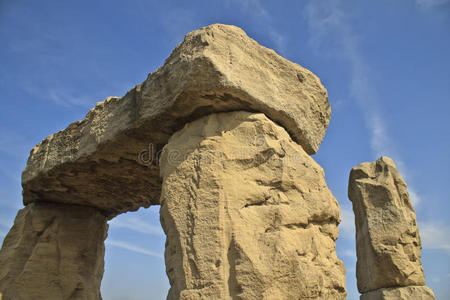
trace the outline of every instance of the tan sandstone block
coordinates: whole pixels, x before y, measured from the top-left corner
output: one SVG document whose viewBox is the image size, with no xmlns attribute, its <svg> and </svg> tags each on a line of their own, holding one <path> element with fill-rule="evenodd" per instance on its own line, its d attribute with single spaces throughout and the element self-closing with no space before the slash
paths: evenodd
<svg viewBox="0 0 450 300">
<path fill-rule="evenodd" d="M 74 299 L 101 300 L 100 285 L 104 269 L 104 242 L 107 232 L 106 218 L 93 208 L 40 202 L 31 204 L 19 211 L 13 226 L 4 240 L 0 255 L 0 290 L 3 294 L 3 300 L 27 300 L 46 299 L 50 300 L 63 299 Z"/>
<path fill-rule="evenodd" d="M 360 300 L 435 300 L 435 296 L 431 289 L 425 286 L 409 286 L 407 287 L 386 288 L 377 290 L 361 295 Z"/>
<path fill-rule="evenodd" d="M 331 112 L 326 90 L 314 74 L 298 65 L 285 59 L 247 36 L 242 29 L 231 25 L 214 24 L 188 34 L 167 59 L 164 65 L 149 75 L 143 83 L 138 85 L 121 98 L 111 97 L 90 110 L 84 119 L 71 124 L 66 128 L 48 137 L 33 148 L 22 176 L 24 204 L 43 199 L 47 201 L 90 206 L 98 208 L 110 217 L 128 211 L 158 203 L 161 185 L 156 158 L 150 155 L 147 166 L 139 164 L 139 154 L 151 144 L 156 153 L 166 144 L 170 136 L 189 122 L 214 112 L 243 110 L 261 112 L 284 127 L 291 136 L 309 154 L 316 153 L 323 138 L 331 116 Z"/>
<path fill-rule="evenodd" d="M 296 143 L 292 140 L 287 132 L 264 115 L 245 112 L 213 114 L 190 123 L 172 136 L 161 157 L 161 175 L 163 179 L 161 202 L 161 221 L 167 236 L 165 255 L 167 272 L 171 286 L 168 299 L 346 299 L 344 264 L 336 257 L 335 246 L 340 218 L 338 203 L 326 185 L 322 168 Z"/>
<path fill-rule="evenodd" d="M 424 272 L 421 263 L 421 242 L 417 225 L 415 212 L 410 200 L 406 184 L 399 173 L 393 161 L 389 158 L 384 156 L 374 162 L 359 164 L 351 170 L 349 182 L 349 198 L 353 204 L 353 210 L 355 215 L 356 231 L 357 265 L 356 272 L 357 276 L 358 290 L 363 293 L 382 288 L 409 286 L 425 286 Z"/>
</svg>

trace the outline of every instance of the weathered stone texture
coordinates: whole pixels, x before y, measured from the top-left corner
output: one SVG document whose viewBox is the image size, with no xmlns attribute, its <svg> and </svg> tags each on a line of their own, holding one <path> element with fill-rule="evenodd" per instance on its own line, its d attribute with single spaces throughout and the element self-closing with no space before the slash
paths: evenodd
<svg viewBox="0 0 450 300">
<path fill-rule="evenodd" d="M 360 300 L 434 300 L 435 298 L 434 294 L 431 289 L 425 286 L 407 286 L 409 287 L 386 288 L 377 290 L 363 294 L 360 298 Z"/>
<path fill-rule="evenodd" d="M 78 299 L 95 300 L 101 299 L 100 292 L 100 285 L 104 269 L 104 242 L 107 232 L 106 218 L 93 208 L 40 202 L 31 204 L 18 212 L 14 225 L 4 240 L 2 249 L 0 253 L 0 293 L 3 293 L 3 300 L 67 299 L 72 300 Z"/>
<path fill-rule="evenodd" d="M 167 59 L 162 67 L 150 74 L 146 80 L 121 98 L 111 97 L 90 110 L 84 119 L 73 123 L 63 130 L 48 137 L 33 148 L 22 176 L 24 204 L 43 199 L 47 201 L 91 206 L 98 208 L 111 217 L 117 214 L 158 203 L 161 185 L 158 166 L 150 164 L 146 167 L 137 162 L 140 151 L 148 148 L 150 143 L 154 146 L 155 152 L 161 149 L 173 133 L 182 128 L 185 123 L 214 112 L 244 110 L 261 112 L 284 127 L 295 141 L 301 145 L 308 154 L 316 152 L 323 138 L 330 119 L 331 112 L 326 90 L 315 75 L 300 66 L 281 57 L 271 50 L 260 45 L 239 28 L 234 26 L 214 24 L 188 34 Z"/>
<path fill-rule="evenodd" d="M 165 255 L 167 272 L 171 286 L 167 299 L 346 299 L 344 264 L 336 257 L 335 246 L 340 218 L 338 203 L 327 187 L 322 168 L 296 143 L 290 137 L 286 131 L 262 114 L 243 112 L 213 114 L 190 123 L 172 136 L 161 157 L 161 174 L 163 181 L 161 200 L 161 221 L 167 236 Z"/>
<path fill-rule="evenodd" d="M 387 157 L 382 157 L 375 162 L 359 164 L 351 170 L 349 182 L 349 198 L 352 202 L 355 216 L 356 233 L 357 265 L 356 269 L 358 289 L 362 294 L 384 288 L 395 287 L 424 286 L 425 282 L 420 253 L 421 242 L 416 221 L 416 215 L 409 198 L 406 184 L 399 173 L 393 161 Z M 386 295 L 387 299 L 394 299 L 390 295 L 403 294 L 414 289 L 389 290 L 374 293 L 373 295 Z M 386 299 L 384 298 L 366 298 L 370 299 Z"/>
<path fill-rule="evenodd" d="M 22 176 L 23 196 L 26 207 L 20 211 L 0 253 L 0 291 L 8 299 L 100 299 L 99 288 L 103 270 L 104 241 L 107 229 L 106 220 L 119 214 L 162 202 L 161 219 L 168 237 L 166 250 L 167 272 L 172 286 L 168 298 L 174 299 L 345 299 L 345 269 L 335 252 L 335 241 L 338 235 L 339 209 L 337 202 L 326 186 L 323 171 L 309 155 L 317 151 L 326 131 L 331 114 L 326 90 L 315 75 L 260 45 L 235 26 L 214 24 L 188 34 L 159 69 L 121 98 L 110 97 L 89 111 L 85 118 L 48 137 L 33 148 Z M 164 148 L 162 168 L 158 164 L 160 150 Z"/>
</svg>

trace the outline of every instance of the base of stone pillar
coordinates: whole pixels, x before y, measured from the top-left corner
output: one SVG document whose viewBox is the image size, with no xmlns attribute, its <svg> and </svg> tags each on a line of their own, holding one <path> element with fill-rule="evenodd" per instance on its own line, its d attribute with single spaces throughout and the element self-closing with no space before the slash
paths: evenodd
<svg viewBox="0 0 450 300">
<path fill-rule="evenodd" d="M 420 300 L 434 300 L 435 297 L 431 289 L 426 286 L 409 286 L 405 287 L 386 288 L 380 289 L 366 293 L 360 296 L 360 300 L 401 300 L 405 299 L 405 300 L 409 299 Z"/>
<path fill-rule="evenodd" d="M 100 286 L 104 270 L 104 242 L 107 232 L 106 219 L 97 209 L 90 207 L 39 202 L 30 204 L 18 212 L 13 226 L 5 238 L 0 254 L 0 291 L 3 295 L 2 300 L 19 299 L 23 300 L 32 299 L 83 299 L 96 300 L 101 299 Z"/>
</svg>

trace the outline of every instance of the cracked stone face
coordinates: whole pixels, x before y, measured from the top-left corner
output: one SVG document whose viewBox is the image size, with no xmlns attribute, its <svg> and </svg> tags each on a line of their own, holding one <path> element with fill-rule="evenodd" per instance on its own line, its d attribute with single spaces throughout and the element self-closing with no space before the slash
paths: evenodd
<svg viewBox="0 0 450 300">
<path fill-rule="evenodd" d="M 0 254 L 0 290 L 3 294 L 3 300 L 28 299 L 79 299 L 96 300 L 101 299 L 100 292 L 100 284 L 104 269 L 104 243 L 108 226 L 105 217 L 94 208 L 41 202 L 31 204 L 19 211 L 12 228 L 5 239 Z"/>
<path fill-rule="evenodd" d="M 24 209 L 20 211 L 0 253 L 0 290 L 5 292 L 5 299 L 60 299 L 100 299 L 100 282 L 103 271 L 104 240 L 106 236 L 106 220 L 122 213 L 161 203 L 161 220 L 168 237 L 166 252 L 167 272 L 172 286 L 168 299 L 187 299 L 231 297 L 241 299 L 345 299 L 344 265 L 336 257 L 335 246 L 340 218 L 338 204 L 325 183 L 323 171 L 309 155 L 316 153 L 325 134 L 331 115 L 326 89 L 312 72 L 279 56 L 272 50 L 260 45 L 235 26 L 215 24 L 187 34 L 161 67 L 121 98 L 111 96 L 90 110 L 84 118 L 49 136 L 31 150 L 22 178 Z M 159 153 L 164 148 L 164 152 L 159 166 Z"/>
<path fill-rule="evenodd" d="M 386 288 L 380 289 L 370 292 L 361 295 L 360 300 L 394 300 L 403 299 L 426 300 L 436 300 L 433 291 L 429 288 L 425 286 L 408 286 L 406 287 L 402 287 Z"/>
<path fill-rule="evenodd" d="M 344 264 L 336 257 L 335 246 L 340 218 L 338 203 L 327 187 L 322 168 L 296 143 L 292 140 L 287 132 L 264 115 L 245 112 L 234 112 L 209 115 L 186 125 L 183 129 L 173 135 L 164 149 L 160 162 L 163 181 L 161 200 L 161 221 L 167 236 L 165 256 L 167 272 L 171 285 L 168 299 L 303 299 L 346 299 Z"/>
<path fill-rule="evenodd" d="M 159 203 L 161 183 L 155 157 L 147 157 L 145 166 L 139 161 L 140 153 L 152 146 L 156 154 L 166 144 L 170 136 L 189 122 L 211 113 L 242 110 L 265 113 L 272 120 L 282 125 L 307 153 L 312 154 L 317 151 L 326 131 L 331 115 L 326 89 L 312 72 L 278 55 L 272 50 L 261 46 L 238 27 L 219 24 L 215 24 L 187 34 L 184 41 L 177 46 L 161 68 L 150 74 L 146 80 L 131 90 L 123 98 L 111 97 L 90 110 L 84 119 L 73 123 L 66 128 L 48 137 L 33 148 L 22 176 L 24 205 L 40 200 L 96 207 L 110 218 L 118 214 Z"/>
<path fill-rule="evenodd" d="M 382 157 L 374 162 L 359 164 L 351 170 L 349 182 L 349 198 L 352 202 L 355 216 L 356 232 L 357 266 L 356 272 L 357 276 L 358 290 L 362 293 L 373 291 L 381 288 L 411 286 L 425 286 L 425 280 L 421 260 L 421 243 L 414 209 L 410 201 L 406 184 L 397 169 L 393 161 L 387 157 Z"/>
</svg>

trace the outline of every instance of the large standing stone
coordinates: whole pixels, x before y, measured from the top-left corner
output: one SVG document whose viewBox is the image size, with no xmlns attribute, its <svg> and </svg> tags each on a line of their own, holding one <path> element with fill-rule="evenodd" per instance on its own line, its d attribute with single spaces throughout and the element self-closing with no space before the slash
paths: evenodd
<svg viewBox="0 0 450 300">
<path fill-rule="evenodd" d="M 166 144 L 170 136 L 189 122 L 211 113 L 229 111 L 244 110 L 260 112 L 282 125 L 307 153 L 312 154 L 317 151 L 326 131 L 331 115 L 326 89 L 312 72 L 278 55 L 272 50 L 260 45 L 241 29 L 234 26 L 215 24 L 187 34 L 183 42 L 176 47 L 163 66 L 149 75 L 143 83 L 135 87 L 122 98 L 111 97 L 90 110 L 84 119 L 73 123 L 63 130 L 52 134 L 33 148 L 22 176 L 24 204 L 42 200 L 97 207 L 110 217 L 153 204 L 158 204 L 161 184 L 154 154 Z M 149 148 L 149 143 L 152 148 L 139 159 L 141 151 Z"/>
<path fill-rule="evenodd" d="M 336 257 L 335 246 L 340 218 L 338 203 L 325 184 L 323 169 L 297 143 L 293 142 L 287 132 L 264 115 L 245 112 L 233 112 L 210 115 L 190 123 L 172 136 L 161 157 L 161 174 L 163 181 L 161 200 L 161 221 L 167 236 L 165 255 L 167 272 L 171 286 L 167 299 L 346 299 L 344 264 Z"/>
<path fill-rule="evenodd" d="M 65 299 L 72 300 L 84 299 L 89 300 L 100 300 L 100 285 L 104 269 L 104 242 L 107 232 L 106 218 L 94 208 L 41 202 L 31 204 L 18 212 L 14 225 L 4 240 L 2 249 L 0 253 L 0 293 L 3 293 L 3 300 Z"/>
<path fill-rule="evenodd" d="M 393 299 L 394 295 L 405 295 L 411 292 L 415 295 L 424 289 L 416 289 L 386 290 L 382 288 L 395 287 L 424 286 L 425 282 L 420 253 L 421 242 L 416 221 L 416 215 L 409 198 L 406 184 L 399 173 L 393 161 L 387 157 L 382 157 L 375 162 L 359 164 L 351 170 L 348 189 L 349 198 L 352 202 L 355 216 L 356 232 L 357 264 L 356 270 L 358 290 L 362 293 L 374 292 L 367 296 L 363 295 L 362 299 Z M 379 289 L 383 291 L 375 291 Z"/>
</svg>

